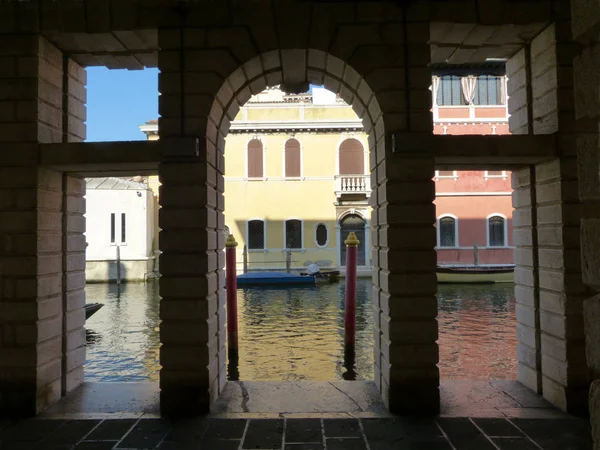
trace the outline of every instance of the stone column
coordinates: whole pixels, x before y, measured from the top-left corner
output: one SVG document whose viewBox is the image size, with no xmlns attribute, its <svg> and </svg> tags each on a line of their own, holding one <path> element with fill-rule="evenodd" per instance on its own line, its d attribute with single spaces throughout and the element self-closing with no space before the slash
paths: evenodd
<svg viewBox="0 0 600 450">
<path fill-rule="evenodd" d="M 438 337 L 437 310 L 436 252 L 435 211 L 434 163 L 432 158 L 406 158 L 399 155 L 388 155 L 383 163 L 378 166 L 377 217 L 373 216 L 373 301 L 374 313 L 375 379 L 379 386 L 385 403 L 393 413 L 434 414 L 439 411 L 439 371 L 437 366 L 439 353 L 436 341 Z"/>
<path fill-rule="evenodd" d="M 574 59 L 574 82 L 576 123 L 587 132 L 578 134 L 576 141 L 579 182 L 579 197 L 582 202 L 581 239 L 583 281 L 594 294 L 600 292 L 600 136 L 600 65 L 600 35 L 598 31 L 600 24 L 600 5 L 596 3 L 580 2 L 571 2 L 572 14 L 572 30 L 574 39 L 581 45 L 581 49 Z M 583 307 L 587 362 L 591 370 L 592 381 L 589 397 L 589 405 L 595 449 L 600 447 L 600 296 L 598 294 L 585 300 Z"/>
<path fill-rule="evenodd" d="M 562 409 L 577 414 L 585 414 L 587 409 L 585 399 L 589 383 L 589 373 L 584 356 L 584 339 L 582 323 L 582 302 L 587 290 L 581 281 L 579 222 L 582 209 L 577 195 L 578 187 L 575 152 L 577 134 L 589 125 L 575 123 L 573 106 L 572 59 L 576 48 L 573 44 L 569 24 L 564 17 L 560 19 L 537 36 L 528 47 L 517 54 L 508 62 L 510 127 L 514 134 L 556 134 L 560 152 L 560 158 L 514 173 L 513 203 L 515 207 L 516 279 L 517 312 L 519 347 L 519 380 Z"/>
<path fill-rule="evenodd" d="M 208 412 L 226 382 L 225 315 L 223 258 L 224 236 L 219 232 L 224 226 L 224 202 L 223 153 L 216 148 L 224 148 L 224 140 L 217 138 L 216 126 L 207 119 L 214 97 L 210 90 L 211 83 L 204 82 L 219 76 L 204 67 L 208 60 L 200 51 L 188 50 L 203 44 L 193 41 L 193 30 L 184 30 L 189 39 L 185 53 L 181 49 L 181 32 L 177 30 L 159 30 L 159 45 L 163 49 L 159 54 L 159 87 L 161 94 L 159 101 L 159 134 L 165 150 L 159 169 L 160 186 L 159 239 L 160 255 L 161 341 L 160 361 L 162 366 L 160 378 L 162 412 L 172 415 L 195 415 Z"/>
<path fill-rule="evenodd" d="M 84 345 L 81 313 L 84 300 L 72 305 L 69 313 L 63 309 L 66 298 L 63 288 L 65 281 L 73 292 L 72 274 L 65 275 L 64 268 L 71 272 L 84 267 L 81 244 L 77 250 L 80 254 L 74 258 L 63 258 L 63 244 L 68 245 L 68 237 L 63 243 L 63 236 L 81 232 L 81 223 L 73 230 L 73 219 L 63 219 L 63 203 L 70 203 L 71 191 L 64 192 L 62 173 L 38 167 L 39 143 L 64 143 L 67 135 L 86 137 L 83 121 L 65 114 L 67 104 L 79 104 L 78 116 L 85 115 L 85 90 L 81 82 L 77 101 L 64 93 L 65 65 L 68 61 L 57 48 L 38 35 L 1 35 L 0 57 L 0 176 L 0 413 L 30 415 L 36 413 L 53 402 L 80 382 L 84 355 Z M 78 289 L 82 289 L 83 283 L 79 280 Z M 69 214 L 77 212 L 69 207 Z M 62 339 L 68 330 L 68 339 Z M 79 82 L 83 71 L 80 67 Z M 80 338 L 73 339 L 75 332 Z"/>
<path fill-rule="evenodd" d="M 378 78 L 379 73 L 376 69 L 367 79 L 381 105 L 381 119 L 374 114 L 374 129 L 370 134 L 371 181 L 373 189 L 371 200 L 374 209 L 372 221 L 375 378 L 386 406 L 394 413 L 434 415 L 439 412 L 440 404 L 439 388 L 437 303 L 435 210 L 434 159 L 427 156 L 428 149 L 421 143 L 433 134 L 433 120 L 431 112 L 431 72 L 429 66 L 429 22 L 409 22 L 402 51 L 406 53 L 406 67 L 396 68 L 394 76 L 389 70 L 386 78 Z M 395 24 L 398 36 L 403 35 L 402 25 Z"/>
</svg>

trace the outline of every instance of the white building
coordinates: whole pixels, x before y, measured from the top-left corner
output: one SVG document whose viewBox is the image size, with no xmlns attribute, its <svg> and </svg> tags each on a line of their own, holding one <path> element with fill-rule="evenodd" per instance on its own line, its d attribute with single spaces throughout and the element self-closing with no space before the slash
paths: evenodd
<svg viewBox="0 0 600 450">
<path fill-rule="evenodd" d="M 131 281 L 140 281 L 153 276 L 157 267 L 154 251 L 154 233 L 155 221 L 153 192 L 146 184 L 113 177 L 86 179 L 86 241 L 88 245 L 86 255 L 86 274 L 87 282 L 98 282 L 117 281 L 117 253 L 120 257 L 120 275 L 122 280 Z"/>
</svg>

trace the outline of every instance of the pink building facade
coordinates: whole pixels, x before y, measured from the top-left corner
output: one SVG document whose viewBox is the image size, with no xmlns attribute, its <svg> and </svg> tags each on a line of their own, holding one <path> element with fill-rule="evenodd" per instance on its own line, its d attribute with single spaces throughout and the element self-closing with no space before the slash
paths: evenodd
<svg viewBox="0 0 600 450">
<path fill-rule="evenodd" d="M 479 265 L 513 265 L 513 240 L 511 172 L 499 170 L 491 171 L 461 171 L 439 170 L 435 173 L 436 190 L 437 244 L 438 265 L 468 266 L 474 263 L 476 245 Z M 465 77 L 442 77 L 433 83 L 433 99 L 434 133 L 441 135 L 462 135 L 471 134 L 492 135 L 509 134 L 505 89 L 507 79 L 503 76 L 495 77 L 495 86 L 486 86 L 475 99 L 465 94 Z M 475 80 L 475 90 L 480 82 L 479 77 L 468 77 Z M 483 96 L 489 91 L 494 91 L 492 95 Z"/>
</svg>

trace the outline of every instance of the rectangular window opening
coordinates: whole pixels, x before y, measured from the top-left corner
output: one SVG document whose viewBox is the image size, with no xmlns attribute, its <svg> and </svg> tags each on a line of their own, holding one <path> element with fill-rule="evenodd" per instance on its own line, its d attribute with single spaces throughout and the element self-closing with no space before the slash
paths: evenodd
<svg viewBox="0 0 600 450">
<path fill-rule="evenodd" d="M 114 244 L 116 239 L 115 228 L 115 214 L 113 213 L 111 213 L 110 226 L 110 242 Z"/>
<path fill-rule="evenodd" d="M 127 214 L 123 213 L 121 215 L 121 243 L 126 243 L 126 215 Z"/>
</svg>

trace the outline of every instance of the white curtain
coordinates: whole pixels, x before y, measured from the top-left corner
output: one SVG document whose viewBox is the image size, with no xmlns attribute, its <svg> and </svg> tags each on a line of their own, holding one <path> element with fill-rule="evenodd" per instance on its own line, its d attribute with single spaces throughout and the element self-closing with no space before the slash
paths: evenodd
<svg viewBox="0 0 600 450">
<path fill-rule="evenodd" d="M 475 76 L 469 75 L 469 76 L 461 78 L 461 84 L 463 95 L 467 104 L 469 105 L 473 104 L 474 99 L 477 80 Z"/>
<path fill-rule="evenodd" d="M 437 106 L 437 95 L 440 81 L 440 77 L 436 76 L 432 76 L 432 85 L 431 87 L 433 100 L 432 103 L 433 106 Z"/>
<path fill-rule="evenodd" d="M 507 101 L 507 87 L 506 82 L 507 84 L 507 78 L 505 77 L 500 77 L 500 81 L 501 103 L 502 105 L 506 105 Z"/>
</svg>

